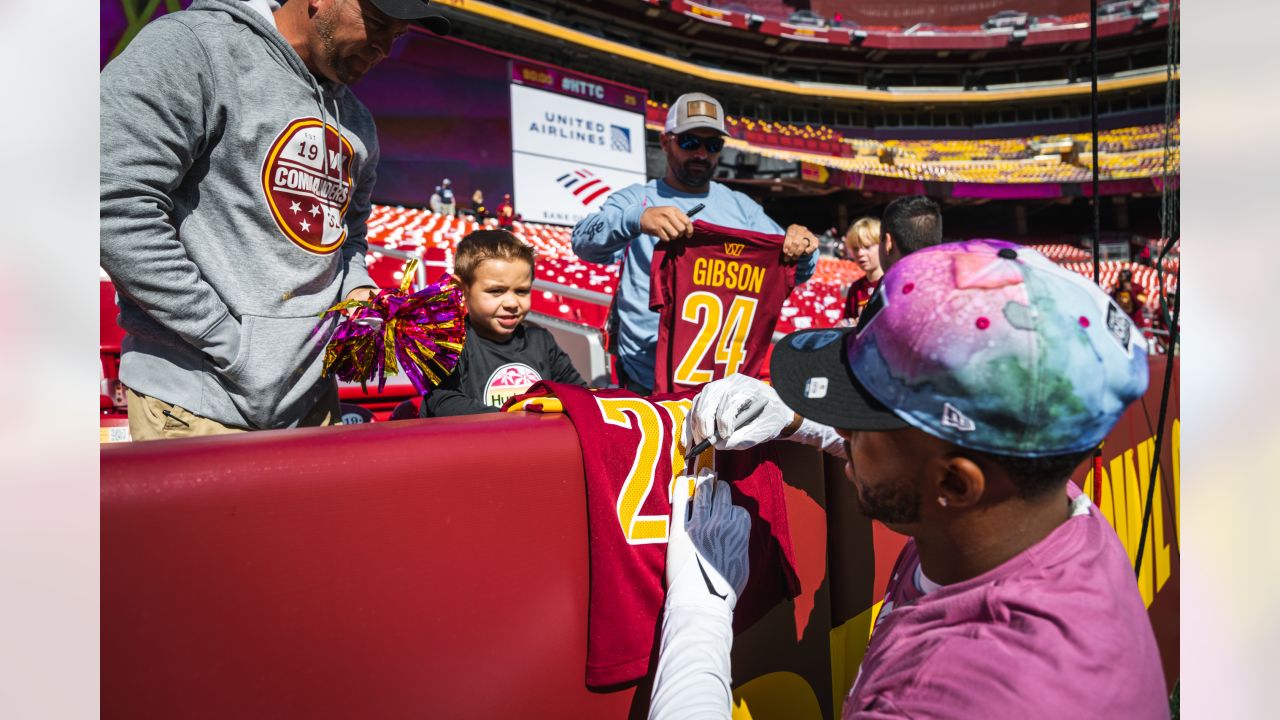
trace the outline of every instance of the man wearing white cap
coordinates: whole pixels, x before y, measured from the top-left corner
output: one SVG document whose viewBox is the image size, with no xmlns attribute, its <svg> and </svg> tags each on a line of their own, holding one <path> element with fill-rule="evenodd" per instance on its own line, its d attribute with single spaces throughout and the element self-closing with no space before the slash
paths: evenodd
<svg viewBox="0 0 1280 720">
<path fill-rule="evenodd" d="M 578 222 L 572 234 L 573 251 L 584 260 L 603 263 L 625 260 L 616 297 L 618 372 L 622 386 L 647 396 L 654 386 L 654 369 L 659 315 L 650 309 L 650 270 L 653 248 L 657 243 L 691 236 L 693 225 L 686 213 L 696 205 L 704 205 L 697 218 L 721 226 L 779 235 L 785 232 L 750 197 L 712 181 L 727 134 L 723 108 L 717 100 L 703 93 L 685 93 L 671 105 L 660 141 L 667 158 L 666 176 L 614 192 L 599 210 Z M 811 278 L 816 266 L 817 237 L 802 225 L 792 225 L 786 230 L 783 251 L 786 262 L 797 262 L 796 284 Z"/>
</svg>

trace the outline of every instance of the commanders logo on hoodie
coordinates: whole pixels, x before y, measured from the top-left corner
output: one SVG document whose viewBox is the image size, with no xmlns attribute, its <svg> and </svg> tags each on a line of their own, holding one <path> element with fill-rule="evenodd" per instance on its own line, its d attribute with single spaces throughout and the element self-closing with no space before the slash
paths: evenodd
<svg viewBox="0 0 1280 720">
<path fill-rule="evenodd" d="M 542 379 L 539 373 L 531 367 L 521 363 L 508 363 L 497 368 L 486 382 L 484 394 L 486 404 L 493 407 L 502 407 L 509 398 L 525 393 L 532 385 Z"/>
<path fill-rule="evenodd" d="M 328 254 L 340 249 L 347 236 L 345 217 L 354 187 L 351 170 L 354 153 L 352 145 L 329 125 L 316 118 L 302 118 L 292 122 L 274 141 L 264 161 L 262 180 L 265 195 L 278 228 L 295 244 L 312 253 Z"/>
</svg>

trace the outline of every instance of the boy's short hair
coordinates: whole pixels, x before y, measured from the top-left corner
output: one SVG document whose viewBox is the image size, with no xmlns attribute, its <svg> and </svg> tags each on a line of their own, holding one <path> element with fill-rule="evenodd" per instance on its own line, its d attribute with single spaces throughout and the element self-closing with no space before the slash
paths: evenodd
<svg viewBox="0 0 1280 720">
<path fill-rule="evenodd" d="M 923 196 L 908 196 L 895 199 L 887 205 L 882 215 L 882 232 L 891 236 L 901 255 L 905 256 L 924 248 L 937 245 L 942 242 L 942 220 L 940 208 L 933 200 Z"/>
<path fill-rule="evenodd" d="M 532 273 L 535 268 L 535 254 L 532 248 L 519 240 L 510 232 L 503 230 L 479 230 L 469 234 L 460 241 L 456 250 L 454 262 L 454 273 L 461 283 L 469 286 L 474 279 L 476 270 L 484 260 L 497 259 L 508 261 L 523 260 L 529 264 Z"/>
<path fill-rule="evenodd" d="M 845 243 L 850 249 L 861 248 L 869 248 L 877 245 L 880 240 L 880 220 L 867 216 L 859 219 L 850 226 L 845 236 Z"/>
</svg>

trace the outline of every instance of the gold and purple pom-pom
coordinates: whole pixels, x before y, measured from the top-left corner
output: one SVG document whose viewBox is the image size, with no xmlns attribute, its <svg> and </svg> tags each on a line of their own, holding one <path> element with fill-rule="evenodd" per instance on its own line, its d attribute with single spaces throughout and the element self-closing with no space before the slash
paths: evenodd
<svg viewBox="0 0 1280 720">
<path fill-rule="evenodd" d="M 465 340 L 462 293 L 454 278 L 446 274 L 417 292 L 408 293 L 418 260 L 412 260 L 404 272 L 404 278 L 399 288 L 384 289 L 368 300 L 346 300 L 324 312 L 323 317 L 350 311 L 349 315 L 338 323 L 325 351 L 323 373 L 347 382 L 359 381 L 367 393 L 367 382 L 377 377 L 379 393 L 384 389 L 387 376 L 399 374 L 402 369 L 418 393 L 425 396 L 456 368 Z"/>
</svg>

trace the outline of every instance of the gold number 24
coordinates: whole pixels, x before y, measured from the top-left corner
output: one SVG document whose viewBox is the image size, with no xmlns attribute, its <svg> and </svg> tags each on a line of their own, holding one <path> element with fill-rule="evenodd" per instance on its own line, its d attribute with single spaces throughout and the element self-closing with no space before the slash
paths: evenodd
<svg viewBox="0 0 1280 720">
<path fill-rule="evenodd" d="M 674 382 L 684 385 L 698 385 L 716 378 L 714 371 L 700 368 L 702 361 L 713 341 L 715 345 L 714 364 L 724 366 L 724 373 L 718 377 L 726 377 L 738 371 L 746 355 L 745 345 L 755 316 L 758 299 L 735 294 L 725 317 L 722 300 L 712 292 L 698 291 L 688 294 L 681 308 L 681 320 L 699 325 L 699 330 L 685 355 L 678 365 L 674 375 Z"/>
<path fill-rule="evenodd" d="M 685 471 L 685 448 L 680 430 L 692 405 L 691 399 L 651 402 L 637 398 L 596 398 L 603 420 L 607 423 L 629 429 L 638 427 L 640 434 L 633 461 L 616 502 L 616 512 L 620 527 L 629 544 L 666 543 L 668 536 L 669 514 L 641 515 L 640 511 L 653 488 L 661 451 L 667 437 L 667 426 L 675 431 L 670 446 L 671 476 L 664 486 L 669 500 L 675 490 L 675 479 Z M 713 450 L 709 449 L 697 458 L 689 475 L 704 467 L 713 467 Z M 661 412 L 665 412 L 671 424 L 664 424 Z M 692 495 L 693 485 L 691 481 L 684 491 Z"/>
</svg>

